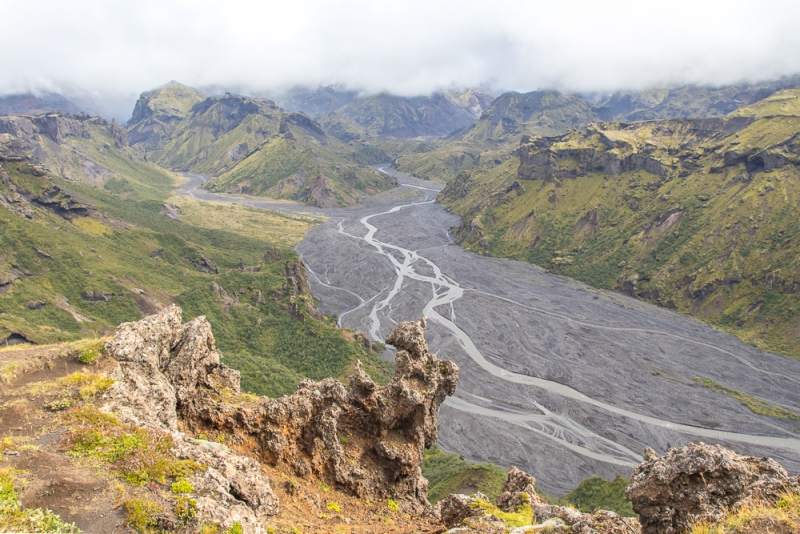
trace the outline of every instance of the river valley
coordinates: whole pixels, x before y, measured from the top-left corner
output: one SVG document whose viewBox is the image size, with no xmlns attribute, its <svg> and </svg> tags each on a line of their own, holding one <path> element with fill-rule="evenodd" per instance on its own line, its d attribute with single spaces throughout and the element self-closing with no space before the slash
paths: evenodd
<svg viewBox="0 0 800 534">
<path fill-rule="evenodd" d="M 379 170 L 393 175 L 401 186 L 346 209 L 321 210 L 290 203 L 210 193 L 197 188 L 203 179 L 195 175 L 176 192 L 202 199 L 228 201 L 305 216 L 328 218 L 295 247 L 308 267 L 310 284 L 324 314 L 337 314 L 340 324 L 366 333 L 374 340 L 382 342 L 398 322 L 428 316 L 428 344 L 439 357 L 455 361 L 461 369 L 458 391 L 440 410 L 440 445 L 473 461 L 489 461 L 507 467 L 513 464 L 535 475 L 544 492 L 563 495 L 592 473 L 608 478 L 620 474 L 628 476 L 647 445 L 659 452 L 694 441 L 721 443 L 741 453 L 773 456 L 791 472 L 800 471 L 800 421 L 757 415 L 734 398 L 700 385 L 695 377 L 708 379 L 800 414 L 800 362 L 756 350 L 733 337 L 689 318 L 612 292 L 598 290 L 528 264 L 477 255 L 452 244 L 448 229 L 459 221 L 434 201 L 441 185 L 401 175 L 384 166 Z"/>
</svg>

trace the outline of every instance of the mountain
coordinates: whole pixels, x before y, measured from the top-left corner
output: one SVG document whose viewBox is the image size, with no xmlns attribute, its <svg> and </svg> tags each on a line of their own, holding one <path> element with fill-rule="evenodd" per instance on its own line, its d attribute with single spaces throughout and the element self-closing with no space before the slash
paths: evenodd
<svg viewBox="0 0 800 534">
<path fill-rule="evenodd" d="M 170 82 L 164 86 L 144 93 L 140 96 L 136 103 L 131 117 L 127 124 L 129 137 L 133 144 L 140 145 L 146 150 L 154 150 L 166 139 L 170 136 L 179 123 L 188 116 L 193 106 L 203 100 L 204 96 L 199 91 L 176 82 Z"/>
<path fill-rule="evenodd" d="M 374 138 L 412 139 L 438 137 L 472 124 L 488 106 L 492 99 L 491 95 L 475 90 L 469 90 L 461 92 L 453 93 L 447 91 L 435 93 L 429 96 L 403 97 L 386 93 L 360 98 L 352 101 L 335 111 L 336 115 L 348 120 L 363 128 L 368 136 Z"/>
<path fill-rule="evenodd" d="M 46 112 L 62 111 L 68 113 L 77 113 L 81 110 L 77 104 L 59 94 L 53 93 L 44 93 L 40 94 L 27 93 L 23 94 L 14 94 L 0 97 L 0 115 L 29 114 L 38 114 Z"/>
<path fill-rule="evenodd" d="M 359 93 L 353 90 L 341 90 L 333 86 L 321 86 L 314 89 L 303 87 L 296 87 L 292 88 L 273 99 L 280 107 L 288 111 L 298 111 L 315 118 L 320 115 L 330 113 L 356 99 Z"/>
<path fill-rule="evenodd" d="M 681 118 L 721 117 L 735 110 L 763 99 L 781 89 L 800 87 L 800 77 L 788 77 L 779 80 L 749 84 L 745 83 L 720 87 L 685 85 L 636 91 L 619 91 L 612 94 L 597 94 L 583 95 L 550 91 L 535 91 L 523 94 L 512 92 L 501 94 L 474 124 L 433 143 L 424 151 L 405 151 L 394 164 L 400 171 L 419 177 L 441 181 L 452 180 L 458 172 L 479 168 L 487 169 L 510 158 L 522 135 L 537 136 L 553 136 L 602 120 L 630 121 Z"/>
<path fill-rule="evenodd" d="M 475 168 L 496 165 L 495 161 L 499 162 L 507 160 L 523 135 L 556 135 L 600 119 L 601 111 L 579 95 L 554 91 L 535 91 L 528 93 L 507 92 L 496 99 L 476 120 L 438 142 L 434 142 L 427 150 L 405 152 L 395 162 L 395 167 L 402 172 L 417 176 L 445 182 L 455 177 L 458 172 Z"/>
<path fill-rule="evenodd" d="M 132 145 L 143 148 L 149 159 L 168 169 L 213 175 L 204 186 L 212 191 L 241 193 L 291 199 L 322 207 L 331 207 L 347 205 L 393 186 L 393 180 L 365 165 L 383 161 L 383 155 L 371 156 L 370 151 L 357 144 L 352 145 L 327 135 L 317 122 L 299 112 L 285 112 L 270 100 L 227 94 L 198 100 L 199 96 L 181 86 L 173 84 L 164 89 L 142 94 L 128 127 Z"/>
<path fill-rule="evenodd" d="M 589 97 L 598 106 L 606 109 L 615 120 L 633 121 L 678 118 L 721 117 L 741 107 L 750 105 L 769 96 L 782 89 L 800 87 L 800 75 L 770 81 L 751 83 L 743 83 L 719 87 L 688 85 L 650 89 L 642 91 L 618 91 L 610 95 L 604 96 L 593 95 Z"/>
<path fill-rule="evenodd" d="M 800 90 L 786 90 L 718 119 L 677 119 L 629 123 L 601 121 L 556 137 L 523 138 L 513 157 L 491 169 L 462 173 L 444 189 L 439 200 L 464 220 L 456 231 L 457 241 L 473 251 L 525 260 L 599 287 L 615 289 L 703 319 L 759 347 L 798 358 L 798 292 L 800 285 L 795 259 L 800 233 L 794 215 L 800 194 Z"/>
</svg>

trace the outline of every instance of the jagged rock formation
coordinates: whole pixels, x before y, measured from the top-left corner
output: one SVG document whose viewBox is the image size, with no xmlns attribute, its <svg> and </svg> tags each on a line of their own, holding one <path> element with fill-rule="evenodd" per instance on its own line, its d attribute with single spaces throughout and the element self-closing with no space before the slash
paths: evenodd
<svg viewBox="0 0 800 534">
<path fill-rule="evenodd" d="M 705 520 L 718 521 L 724 518 L 725 514 L 743 503 L 755 500 L 775 501 L 783 492 L 800 491 L 800 475 L 790 478 L 782 467 L 772 459 L 741 456 L 719 445 L 708 445 L 700 443 L 686 446 L 679 449 L 672 449 L 662 457 L 657 457 L 652 449 L 645 449 L 644 462 L 635 468 L 626 492 L 641 520 L 643 534 L 676 534 L 685 532 L 692 523 Z"/>
<path fill-rule="evenodd" d="M 502 510 L 508 512 L 516 510 L 521 505 L 534 503 L 541 504 L 545 502 L 536 494 L 535 486 L 536 482 L 534 477 L 517 468 L 512 466 L 508 473 L 507 478 L 500 495 L 496 499 L 497 506 Z"/>
<path fill-rule="evenodd" d="M 406 512 L 421 513 L 427 506 L 427 482 L 420 473 L 424 449 L 437 441 L 438 408 L 446 396 L 455 393 L 459 369 L 450 361 L 441 361 L 428 352 L 424 336 L 425 320 L 401 323 L 386 341 L 398 348 L 396 373 L 386 386 L 375 385 L 358 362 L 349 387 L 333 379 L 303 381 L 295 394 L 274 400 L 264 397 L 248 402 L 240 401 L 239 374 L 221 363 L 208 322 L 202 316 L 182 325 L 180 309 L 174 306 L 138 322 L 121 324 L 112 340 L 106 342 L 106 352 L 121 363 L 114 372 L 113 401 L 108 407 L 125 420 L 143 426 L 177 433 L 181 429 L 224 431 L 262 462 L 285 465 L 299 476 L 313 475 L 359 496 L 393 498 Z M 266 481 L 258 478 L 252 459 L 217 451 L 209 464 L 217 470 L 203 479 L 210 484 L 222 484 L 216 472 L 232 474 L 230 488 L 216 488 L 223 496 L 219 507 L 233 503 L 227 496 L 246 502 L 251 512 L 240 510 L 252 522 L 278 508 Z M 199 509 L 211 519 L 223 512 L 208 503 Z M 198 451 L 189 440 L 180 440 L 187 456 L 208 452 Z"/>
</svg>

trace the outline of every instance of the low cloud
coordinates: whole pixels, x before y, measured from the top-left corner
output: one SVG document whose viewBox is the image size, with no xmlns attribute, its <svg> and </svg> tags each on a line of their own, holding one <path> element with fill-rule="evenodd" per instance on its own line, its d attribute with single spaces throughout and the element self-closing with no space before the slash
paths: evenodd
<svg viewBox="0 0 800 534">
<path fill-rule="evenodd" d="M 369 92 L 385 90 L 404 95 L 427 93 L 440 88 L 490 85 L 497 90 L 529 90 L 548 87 L 587 91 L 645 87 L 660 84 L 682 82 L 712 85 L 780 77 L 800 72 L 800 3 L 789 1 L 700 1 L 602 2 L 578 0 L 558 2 L 496 0 L 491 2 L 411 0 L 401 2 L 297 0 L 290 2 L 147 0 L 136 2 L 109 2 L 105 0 L 33 0 L 0 3 L 0 45 L 5 52 L 0 80 L 0 93 L 46 90 L 76 94 L 84 91 L 99 101 L 131 102 L 141 92 L 174 79 L 193 86 L 226 86 L 261 91 L 297 85 L 339 84 Z"/>
</svg>

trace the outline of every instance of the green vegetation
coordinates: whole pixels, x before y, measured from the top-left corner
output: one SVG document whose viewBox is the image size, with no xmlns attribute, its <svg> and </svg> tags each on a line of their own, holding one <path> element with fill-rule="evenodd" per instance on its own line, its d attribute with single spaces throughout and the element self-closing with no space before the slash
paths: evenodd
<svg viewBox="0 0 800 534">
<path fill-rule="evenodd" d="M 625 517 L 637 517 L 625 494 L 625 489 L 629 482 L 627 478 L 620 476 L 611 481 L 607 480 L 595 475 L 584 480 L 572 491 L 563 497 L 554 499 L 548 497 L 547 501 L 564 506 L 573 506 L 585 513 L 593 513 L 599 510 L 609 510 Z"/>
<path fill-rule="evenodd" d="M 770 403 L 762 399 L 722 385 L 710 379 L 702 377 L 693 377 L 694 380 L 704 387 L 709 388 L 716 392 L 720 392 L 737 400 L 743 405 L 750 409 L 753 413 L 778 418 L 796 420 L 799 418 L 798 414 L 782 407 Z"/>
<path fill-rule="evenodd" d="M 124 173 L 133 192 L 122 198 L 100 188 L 64 181 L 36 172 L 24 164 L 3 164 L 13 185 L 24 195 L 54 187 L 69 187 L 97 210 L 89 216 L 66 220 L 49 209 L 36 207 L 33 221 L 0 209 L 0 277 L 17 277 L 0 296 L 0 339 L 16 332 L 37 343 L 75 340 L 109 331 L 121 322 L 137 320 L 174 301 L 183 307 L 185 321 L 203 314 L 211 321 L 218 346 L 227 364 L 242 371 L 242 385 L 247 390 L 276 397 L 293 391 L 302 378 L 342 377 L 358 357 L 377 381 L 386 381 L 391 367 L 354 340 L 347 340 L 333 322 L 319 319 L 304 279 L 296 290 L 289 286 L 289 270 L 303 274 L 295 251 L 275 245 L 294 245 L 315 222 L 223 205 L 187 201 L 191 220 L 205 220 L 197 225 L 168 219 L 159 214 L 164 200 L 171 195 L 173 177 L 155 167 L 115 156 L 115 168 Z M 99 354 L 103 341 L 95 340 L 76 348 L 76 357 L 89 362 Z M 215 262 L 220 273 L 200 272 L 196 266 L 205 257 Z M 107 300 L 86 300 L 84 292 L 105 292 Z M 86 231 L 94 226 L 75 223 L 88 220 L 102 224 L 108 231 Z M 231 300 L 226 300 L 212 290 L 214 281 Z M 264 251 L 275 252 L 264 262 Z M 104 164 L 111 162 L 112 148 Z"/>
<path fill-rule="evenodd" d="M 185 479 L 181 479 L 171 484 L 171 492 L 178 494 L 186 494 L 191 493 L 195 489 L 189 481 Z"/>
<path fill-rule="evenodd" d="M 422 468 L 424 477 L 429 481 L 429 499 L 433 504 L 452 493 L 472 494 L 478 492 L 485 494 L 493 502 L 500 493 L 508 472 L 498 466 L 489 463 L 475 464 L 460 459 L 457 455 L 444 452 L 437 445 L 426 450 Z M 612 481 L 605 480 L 597 476 L 592 476 L 583 481 L 571 493 L 559 498 L 549 496 L 540 492 L 539 494 L 547 503 L 563 506 L 572 506 L 586 513 L 593 513 L 599 509 L 609 510 L 626 517 L 636 516 L 624 492 L 629 480 L 620 476 Z"/>
<path fill-rule="evenodd" d="M 689 534 L 759 534 L 767 532 L 783 533 L 796 532 L 797 526 L 800 522 L 800 494 L 785 494 L 774 503 L 758 501 L 746 503 L 727 513 L 725 517 L 719 522 L 704 521 L 692 526 Z"/>
<path fill-rule="evenodd" d="M 327 509 L 331 511 L 333 511 L 339 513 L 341 510 L 340 506 L 335 502 L 331 502 L 327 504 Z"/>
<path fill-rule="evenodd" d="M 74 534 L 83 532 L 73 524 L 66 523 L 56 514 L 49 510 L 24 508 L 20 502 L 16 488 L 23 484 L 22 472 L 9 468 L 2 468 L 0 472 L 0 530 L 7 532 L 41 532 L 65 534 Z"/>
<path fill-rule="evenodd" d="M 483 510 L 485 514 L 492 514 L 498 517 L 507 523 L 509 527 L 519 527 L 533 524 L 533 513 L 530 505 L 526 504 L 520 505 L 515 512 L 504 512 L 494 505 L 482 499 L 477 499 L 471 503 L 471 507 Z"/>
<path fill-rule="evenodd" d="M 475 252 L 527 261 L 600 288 L 620 290 L 699 318 L 762 349 L 799 359 L 800 272 L 796 259 L 800 232 L 795 215 L 800 196 L 796 154 L 792 139 L 800 129 L 800 113 L 796 104 L 800 91 L 783 91 L 716 121 L 669 120 L 628 124 L 598 123 L 559 137 L 532 140 L 521 145 L 519 154 L 500 162 L 460 173 L 440 195 L 440 201 L 464 221 L 456 233 L 458 241 Z M 542 149 L 557 154 L 550 174 L 532 162 Z M 596 163 L 604 160 L 636 162 L 619 174 L 608 173 Z"/>
<path fill-rule="evenodd" d="M 399 510 L 399 505 L 392 499 L 388 499 L 387 504 L 389 509 L 394 512 L 398 512 Z"/>
<path fill-rule="evenodd" d="M 197 510 L 197 504 L 196 500 L 183 496 L 179 496 L 176 501 L 174 512 L 180 523 L 187 524 L 196 516 Z"/>
<path fill-rule="evenodd" d="M 206 468 L 191 460 L 178 460 L 171 452 L 173 438 L 169 434 L 121 423 L 113 414 L 105 414 L 89 404 L 69 411 L 66 419 L 70 426 L 65 442 L 68 452 L 74 456 L 94 458 L 114 466 L 122 478 L 131 484 L 140 486 L 152 481 L 164 485 L 168 478 L 183 479 L 195 472 Z"/>
<path fill-rule="evenodd" d="M 163 507 L 152 500 L 136 498 L 128 500 L 125 504 L 125 508 L 127 516 L 127 525 L 141 533 L 150 533 L 155 532 L 155 528 L 158 524 L 159 515 L 163 512 Z"/>
<path fill-rule="evenodd" d="M 435 445 L 431 449 L 426 449 L 422 469 L 422 475 L 429 481 L 428 496 L 430 502 L 435 503 L 450 494 L 455 493 L 471 494 L 477 492 L 481 492 L 493 500 L 499 495 L 506 478 L 507 472 L 498 466 L 489 463 L 473 464 L 460 459 L 457 455 L 445 452 Z"/>
<path fill-rule="evenodd" d="M 98 340 L 79 344 L 76 348 L 76 359 L 82 363 L 87 364 L 93 364 L 100 356 L 104 349 L 103 340 Z"/>
</svg>

